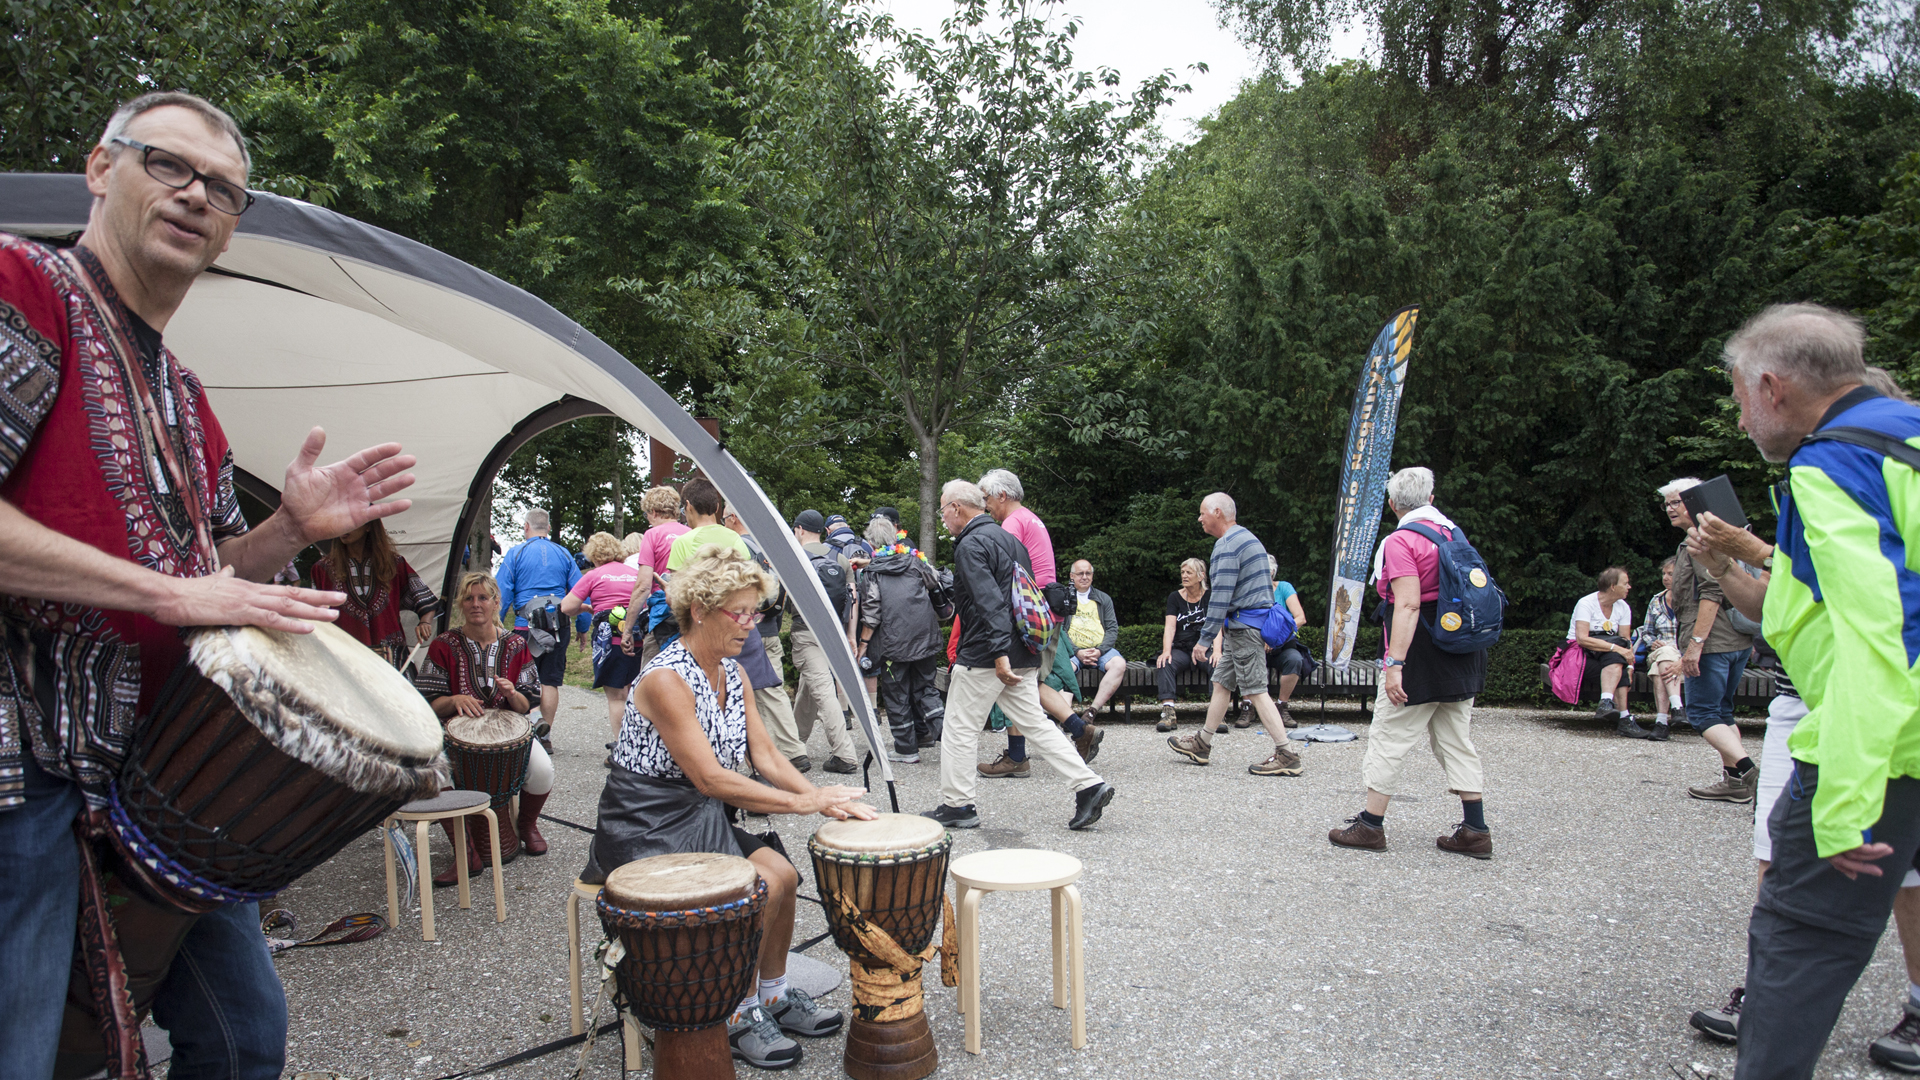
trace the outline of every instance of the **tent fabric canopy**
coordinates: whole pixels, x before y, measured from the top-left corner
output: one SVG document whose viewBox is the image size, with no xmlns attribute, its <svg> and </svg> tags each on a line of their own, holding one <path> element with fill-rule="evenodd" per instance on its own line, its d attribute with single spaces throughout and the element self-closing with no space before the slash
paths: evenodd
<svg viewBox="0 0 1920 1080">
<path fill-rule="evenodd" d="M 410 510 L 385 520 L 397 546 L 427 580 L 451 583 L 470 518 L 506 456 L 538 432 L 582 415 L 616 415 L 694 461 L 719 488 L 759 540 L 810 626 L 835 623 L 817 578 L 778 512 L 746 471 L 676 400 L 620 354 L 539 298 L 435 249 L 308 203 L 256 192 L 257 203 L 242 217 L 227 252 L 195 284 L 165 332 L 168 346 L 204 383 L 247 487 L 272 497 L 309 426 L 326 428 L 328 462 L 380 442 L 398 441 L 419 458 Z M 84 229 L 92 199 L 81 175 L 0 174 L 0 230 L 41 238 L 68 237 Z M 874 748 L 882 747 L 851 649 L 836 634 L 822 642 Z M 875 753 L 884 780 L 893 779 L 885 753 Z"/>
</svg>

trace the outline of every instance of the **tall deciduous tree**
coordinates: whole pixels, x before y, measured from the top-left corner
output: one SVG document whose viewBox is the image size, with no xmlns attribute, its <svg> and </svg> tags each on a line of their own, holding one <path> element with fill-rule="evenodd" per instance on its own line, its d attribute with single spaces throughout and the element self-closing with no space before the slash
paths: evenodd
<svg viewBox="0 0 1920 1080">
<path fill-rule="evenodd" d="M 1010 389 L 1068 358 L 1057 346 L 1073 327 L 1095 321 L 1108 268 L 1098 256 L 1096 236 L 1132 189 L 1134 167 L 1156 110 L 1174 87 L 1166 73 L 1144 80 L 1130 96 L 1119 95 L 1117 72 L 1091 74 L 1075 68 L 1071 48 L 1076 24 L 1050 19 L 1054 0 L 961 0 L 937 41 L 901 31 L 889 17 L 790 7 L 758 9 L 763 43 L 744 85 L 753 118 L 738 161 L 767 216 L 781 257 L 787 310 L 799 329 L 778 345 L 786 355 L 858 373 L 872 388 L 848 401 L 869 424 L 904 427 L 918 461 L 920 507 L 937 506 L 942 436 L 1003 402 Z M 924 513 L 920 523 L 921 547 L 933 550 L 937 515 Z"/>
</svg>

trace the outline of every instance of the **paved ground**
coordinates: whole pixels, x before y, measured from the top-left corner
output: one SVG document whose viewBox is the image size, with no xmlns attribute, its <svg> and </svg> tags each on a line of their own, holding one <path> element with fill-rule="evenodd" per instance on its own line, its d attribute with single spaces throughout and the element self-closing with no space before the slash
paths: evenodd
<svg viewBox="0 0 1920 1080">
<path fill-rule="evenodd" d="M 1583 718 L 1484 710 L 1474 724 L 1487 769 L 1496 859 L 1483 863 L 1436 851 L 1432 839 L 1459 819 L 1430 755 L 1414 753 L 1409 791 L 1388 816 L 1390 851 L 1377 855 L 1332 849 L 1324 833 L 1359 808 L 1362 742 L 1311 747 L 1302 779 L 1253 778 L 1243 768 L 1266 755 L 1258 728 L 1223 739 L 1206 769 L 1176 760 L 1148 723 L 1113 727 L 1096 765 L 1119 791 L 1105 819 L 1091 832 L 1068 833 L 1069 795 L 1042 765 L 1031 779 L 981 781 L 982 829 L 956 834 L 956 854 L 1011 845 L 1052 848 L 1084 859 L 1090 1045 L 1070 1051 L 1066 1013 L 1050 1008 L 1047 904 L 1040 894 L 990 896 L 983 909 L 985 1055 L 967 1055 L 952 990 L 932 989 L 928 1008 L 945 1076 L 1642 1077 L 1732 1076 L 1732 1050 L 1697 1038 L 1684 1024 L 1692 1008 L 1718 1003 L 1744 970 L 1744 924 L 1753 889 L 1749 808 L 1688 800 L 1684 787 L 1711 777 L 1710 750 L 1690 734 L 1661 745 L 1619 740 Z M 564 898 L 585 854 L 586 835 L 548 824 L 552 854 L 507 866 L 509 920 L 495 924 L 488 887 L 465 912 L 439 892 L 439 942 L 420 942 L 416 915 L 372 943 L 292 952 L 278 960 L 291 1007 L 292 1074 L 440 1078 L 566 1035 Z M 598 696 L 568 688 L 556 734 L 560 783 L 547 812 L 591 825 L 602 776 L 605 713 Z M 282 897 L 307 930 L 347 912 L 385 909 L 380 842 L 370 834 Z M 1865 1043 L 1894 1024 L 1906 981 L 1890 934 L 1849 1005 L 1821 1067 L 1822 1077 L 1868 1076 Z M 936 767 L 899 766 L 901 809 L 918 812 L 937 800 Z M 840 1077 L 841 1039 L 811 1042 L 795 1077 Z M 494 1074 L 527 1078 L 569 1075 L 571 1050 Z M 608 1036 L 591 1050 L 586 1076 L 617 1075 L 619 1040 Z M 774 819 L 790 851 L 802 852 L 816 820 Z M 818 908 L 802 904 L 799 937 L 825 929 Z M 808 954 L 845 967 L 830 941 Z M 1364 715 L 1335 711 L 1365 739 Z"/>
</svg>

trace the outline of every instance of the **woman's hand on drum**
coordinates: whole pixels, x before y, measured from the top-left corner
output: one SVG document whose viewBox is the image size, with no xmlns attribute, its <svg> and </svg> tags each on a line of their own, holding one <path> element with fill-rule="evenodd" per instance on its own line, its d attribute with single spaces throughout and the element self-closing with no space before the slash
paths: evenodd
<svg viewBox="0 0 1920 1080">
<path fill-rule="evenodd" d="M 866 789 L 843 785 L 830 785 L 816 788 L 804 799 L 814 804 L 801 812 L 815 812 L 836 820 L 856 819 L 861 820 L 874 820 L 878 815 L 873 808 L 857 800 L 866 794 Z"/>
<path fill-rule="evenodd" d="M 166 593 L 152 608 L 150 614 L 159 623 L 175 626 L 248 625 L 295 633 L 310 633 L 314 621 L 331 622 L 338 618 L 334 607 L 347 601 L 344 593 L 285 586 L 264 585 L 238 578 L 230 565 L 211 575 L 191 578 L 156 577 Z"/>
<path fill-rule="evenodd" d="M 469 717 L 478 717 L 485 711 L 485 707 L 479 699 L 470 695 L 456 694 L 450 696 L 457 715 Z"/>
</svg>

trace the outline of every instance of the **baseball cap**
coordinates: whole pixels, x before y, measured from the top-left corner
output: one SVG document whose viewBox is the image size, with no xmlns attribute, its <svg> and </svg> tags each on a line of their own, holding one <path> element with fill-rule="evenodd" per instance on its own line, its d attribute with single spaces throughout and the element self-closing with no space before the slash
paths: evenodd
<svg viewBox="0 0 1920 1080">
<path fill-rule="evenodd" d="M 816 534 L 823 533 L 825 529 L 825 520 L 818 510 L 811 509 L 804 509 L 792 520 L 793 527 Z"/>
</svg>

